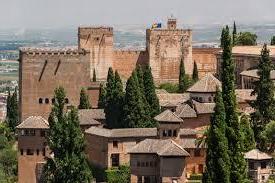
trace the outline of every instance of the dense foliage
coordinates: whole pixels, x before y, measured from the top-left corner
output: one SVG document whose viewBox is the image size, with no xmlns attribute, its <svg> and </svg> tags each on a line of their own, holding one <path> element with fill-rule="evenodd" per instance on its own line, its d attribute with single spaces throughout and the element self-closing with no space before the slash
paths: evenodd
<svg viewBox="0 0 275 183">
<path fill-rule="evenodd" d="M 179 92 L 183 93 L 184 92 L 187 90 L 190 85 L 188 76 L 185 72 L 185 68 L 183 59 L 181 59 L 180 64 L 179 80 L 179 86 L 178 84 L 179 89 L 178 87 Z"/>
<path fill-rule="evenodd" d="M 228 153 L 228 144 L 227 139 L 225 135 L 226 128 L 225 115 L 225 111 L 221 92 L 217 91 L 216 97 L 215 99 L 216 105 L 214 109 L 214 113 L 211 117 L 211 120 L 207 138 L 207 145 L 206 168 L 206 172 L 204 173 L 203 180 L 204 183 L 214 183 L 218 182 L 229 183 L 230 181 L 230 174 L 229 169 L 230 161 Z"/>
<path fill-rule="evenodd" d="M 161 84 L 160 84 L 158 88 L 160 89 L 164 89 L 165 90 L 169 93 L 177 93 L 178 91 L 178 87 L 179 89 L 178 84 L 168 83 L 163 83 Z"/>
<path fill-rule="evenodd" d="M 98 108 L 103 109 L 101 108 L 105 108 L 106 102 L 106 91 L 104 86 L 102 85 L 104 84 L 100 84 L 99 96 L 98 103 Z"/>
<path fill-rule="evenodd" d="M 12 132 L 15 132 L 15 129 L 19 122 L 19 107 L 18 102 L 17 89 L 16 87 L 12 94 L 11 95 L 10 90 L 8 90 L 7 105 L 6 124 L 7 122 L 8 127 L 10 128 Z"/>
<path fill-rule="evenodd" d="M 275 37 L 274 35 L 271 39 L 271 45 L 274 46 L 275 44 Z"/>
<path fill-rule="evenodd" d="M 247 152 L 251 150 L 256 148 L 256 143 L 255 141 L 253 129 L 252 129 L 250 124 L 249 117 L 245 115 L 242 115 L 240 119 L 240 128 L 243 141 L 243 146 L 244 150 L 242 151 Z"/>
<path fill-rule="evenodd" d="M 236 45 L 241 46 L 250 46 L 257 45 L 257 35 L 250 32 L 239 32 L 241 33 L 237 34 Z"/>
<path fill-rule="evenodd" d="M 66 95 L 63 88 L 60 87 L 56 89 L 54 94 L 55 102 L 52 108 L 49 118 L 49 123 L 50 129 L 47 138 L 47 142 L 54 155 L 54 158 L 47 158 L 47 161 L 44 167 L 43 176 L 44 182 L 54 183 L 65 182 L 69 183 L 80 182 L 87 182 L 87 183 L 91 181 L 91 173 L 88 165 L 86 159 L 84 152 L 84 138 L 80 128 L 77 110 L 73 108 L 68 112 L 66 113 L 64 108 L 65 104 L 65 99 Z"/>
<path fill-rule="evenodd" d="M 86 92 L 84 88 L 82 88 L 80 94 L 80 103 L 78 107 L 78 109 L 90 109 L 91 107 L 89 100 L 89 97 Z"/>
<path fill-rule="evenodd" d="M 262 141 L 260 137 L 260 133 L 262 132 L 265 127 L 270 121 L 275 119 L 275 105 L 274 92 L 275 90 L 273 81 L 271 79 L 270 74 L 273 67 L 269 54 L 269 50 L 267 49 L 267 45 L 264 45 L 261 54 L 261 58 L 260 58 L 258 66 L 258 70 L 259 80 L 254 83 L 254 90 L 252 94 L 257 95 L 256 100 L 250 104 L 252 105 L 252 106 L 255 110 L 255 112 L 251 114 L 252 126 L 255 136 L 257 142 L 260 149 L 262 150 L 265 148 L 262 143 Z"/>
<path fill-rule="evenodd" d="M 234 47 L 236 45 L 237 37 L 237 30 L 235 20 L 233 26 L 232 39 L 232 43 Z"/>
<path fill-rule="evenodd" d="M 275 132 L 275 121 L 272 121 L 266 125 L 262 133 L 261 134 L 261 140 L 262 138 L 265 146 L 265 150 L 268 152 L 273 153 L 275 150 L 275 140 L 274 136 Z"/>
<path fill-rule="evenodd" d="M 130 167 L 126 165 L 122 165 L 117 168 L 112 168 L 105 171 L 106 173 L 107 182 L 110 183 L 129 183 L 130 181 Z"/>
<path fill-rule="evenodd" d="M 230 179 L 231 183 L 235 183 L 244 182 L 246 179 L 246 162 L 242 151 L 243 147 L 241 135 L 239 119 L 237 111 L 237 107 L 235 91 L 235 67 L 234 63 L 232 59 L 232 45 L 230 33 L 228 26 L 223 29 L 221 39 L 223 48 L 222 57 L 222 94 L 225 108 L 227 128 L 226 129 L 226 136 L 228 140 L 228 145 L 230 161 Z"/>
<path fill-rule="evenodd" d="M 198 63 L 194 62 L 193 73 L 192 74 L 192 78 L 193 82 L 194 82 L 198 81 L 199 77 L 198 76 L 198 71 L 197 64 Z"/>
</svg>

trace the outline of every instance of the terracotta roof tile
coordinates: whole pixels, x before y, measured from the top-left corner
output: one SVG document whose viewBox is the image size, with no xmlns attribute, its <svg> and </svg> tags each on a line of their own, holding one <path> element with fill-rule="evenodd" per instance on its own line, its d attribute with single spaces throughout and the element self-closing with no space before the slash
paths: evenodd
<svg viewBox="0 0 275 183">
<path fill-rule="evenodd" d="M 94 111 L 90 110 L 79 110 L 78 114 L 80 123 L 80 125 L 98 125 L 102 124 L 98 121 L 93 118 L 95 117 L 99 117 L 96 115 L 94 115 Z"/>
<path fill-rule="evenodd" d="M 155 117 L 153 118 L 157 121 L 162 122 L 183 122 L 183 120 L 174 113 L 168 109 L 164 111 Z"/>
<path fill-rule="evenodd" d="M 269 155 L 265 153 L 258 150 L 258 149 L 254 149 L 246 153 L 245 154 L 245 159 L 260 160 L 271 159 L 273 158 Z"/>
<path fill-rule="evenodd" d="M 259 78 L 259 76 L 257 72 L 259 71 L 256 69 L 252 69 L 254 70 L 246 70 L 241 72 L 240 75 L 249 77 L 258 78 Z M 274 80 L 275 80 L 275 70 L 272 70 L 270 74 L 271 79 Z"/>
<path fill-rule="evenodd" d="M 157 93 L 158 98 L 160 103 L 160 106 L 166 106 L 168 104 L 176 106 L 180 104 L 181 103 L 185 102 L 190 99 L 190 94 L 188 93 Z"/>
<path fill-rule="evenodd" d="M 160 156 L 190 156 L 187 151 L 185 151 L 182 147 L 172 140 L 170 139 L 163 140 L 161 139 L 144 139 L 146 140 L 142 141 L 132 148 L 129 152 L 130 153 L 144 153 L 157 154 Z"/>
<path fill-rule="evenodd" d="M 184 119 L 185 118 L 196 118 L 197 116 L 196 111 L 189 105 L 185 103 L 181 104 L 176 108 L 175 114 L 179 117 Z"/>
<path fill-rule="evenodd" d="M 32 129 L 47 129 L 49 128 L 49 124 L 48 121 L 43 118 L 44 117 L 38 116 L 30 116 L 21 123 L 15 128 L 20 129 L 26 129 L 24 128 L 29 129 L 27 128 Z"/>
<path fill-rule="evenodd" d="M 197 112 L 197 114 L 210 114 L 214 112 L 215 103 L 201 103 L 194 100 L 192 100 L 192 102 L 194 105 Z"/>
<path fill-rule="evenodd" d="M 210 73 L 208 73 L 187 90 L 187 92 L 203 92 L 201 93 L 208 92 L 216 92 L 216 88 L 218 87 L 221 88 L 221 82 Z"/>
<path fill-rule="evenodd" d="M 78 111 L 80 117 L 81 116 L 85 116 L 85 118 L 88 118 L 98 120 L 104 120 L 105 118 L 105 116 L 104 109 L 82 109 Z"/>
</svg>

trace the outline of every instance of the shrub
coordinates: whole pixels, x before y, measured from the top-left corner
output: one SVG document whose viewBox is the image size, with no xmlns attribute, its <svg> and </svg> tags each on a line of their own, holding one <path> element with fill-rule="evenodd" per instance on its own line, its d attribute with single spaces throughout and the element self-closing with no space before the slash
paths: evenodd
<svg viewBox="0 0 275 183">
<path fill-rule="evenodd" d="M 159 88 L 159 89 L 163 89 L 170 93 L 177 93 L 178 91 L 178 84 L 168 83 L 164 83 L 160 85 Z"/>
<path fill-rule="evenodd" d="M 116 168 L 112 168 L 105 171 L 106 173 L 107 182 L 110 183 L 129 183 L 130 181 L 130 167 L 127 165 L 123 165 Z"/>
</svg>

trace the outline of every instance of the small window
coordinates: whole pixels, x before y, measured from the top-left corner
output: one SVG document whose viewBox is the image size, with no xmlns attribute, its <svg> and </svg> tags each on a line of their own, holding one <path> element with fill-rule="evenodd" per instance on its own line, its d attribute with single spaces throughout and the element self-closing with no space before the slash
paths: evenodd
<svg viewBox="0 0 275 183">
<path fill-rule="evenodd" d="M 194 155 L 195 157 L 199 157 L 200 155 L 200 149 L 195 149 Z"/>
<path fill-rule="evenodd" d="M 24 150 L 22 149 L 20 149 L 21 156 L 22 155 L 24 154 Z"/>
<path fill-rule="evenodd" d="M 262 180 L 265 180 L 265 176 L 262 176 Z"/>
<path fill-rule="evenodd" d="M 36 151 L 37 156 L 38 155 L 39 155 L 40 152 L 38 148 Z"/>
<path fill-rule="evenodd" d="M 177 137 L 177 130 L 173 130 L 173 136 L 176 137 Z"/>
<path fill-rule="evenodd" d="M 119 154 L 112 154 L 111 157 L 112 167 L 118 167 L 119 165 Z"/>
<path fill-rule="evenodd" d="M 145 162 L 142 162 L 141 165 L 143 167 L 145 167 Z"/>
<path fill-rule="evenodd" d="M 46 155 L 46 151 L 44 147 L 42 150 L 43 157 L 44 156 Z"/>
<path fill-rule="evenodd" d="M 46 105 L 47 104 L 49 103 L 49 99 L 47 97 L 45 100 Z"/>
<path fill-rule="evenodd" d="M 201 96 L 200 98 L 199 96 L 199 101 L 202 102 L 203 101 Z"/>
<path fill-rule="evenodd" d="M 65 103 L 68 104 L 69 103 L 69 99 L 67 98 L 65 98 Z"/>
<path fill-rule="evenodd" d="M 39 98 L 39 104 L 42 104 L 43 103 L 43 99 L 41 98 Z"/>
<path fill-rule="evenodd" d="M 149 166 L 149 162 L 146 162 L 145 165 L 147 168 Z"/>
<path fill-rule="evenodd" d="M 32 149 L 27 149 L 27 155 L 34 155 L 34 153 Z"/>
<path fill-rule="evenodd" d="M 153 167 L 153 163 L 154 162 L 150 161 L 150 167 Z"/>
<path fill-rule="evenodd" d="M 55 98 L 52 98 L 51 100 L 53 105 L 55 102 Z"/>
<path fill-rule="evenodd" d="M 208 100 L 210 102 L 212 102 L 212 97 L 209 97 Z"/>
<path fill-rule="evenodd" d="M 254 170 L 254 163 L 253 162 L 249 162 L 249 168 L 250 170 Z"/>
<path fill-rule="evenodd" d="M 266 162 L 261 162 L 261 169 L 265 169 L 267 166 Z"/>
<path fill-rule="evenodd" d="M 118 148 L 118 141 L 113 141 L 113 148 Z"/>
<path fill-rule="evenodd" d="M 137 167 L 140 167 L 140 162 L 138 161 L 137 163 Z"/>
<path fill-rule="evenodd" d="M 163 130 L 163 137 L 166 137 L 167 135 L 166 130 Z"/>
<path fill-rule="evenodd" d="M 171 137 L 172 135 L 172 130 L 168 130 L 168 136 Z"/>
<path fill-rule="evenodd" d="M 40 136 L 43 137 L 45 137 L 46 132 L 44 131 L 46 130 L 41 130 L 40 132 Z"/>
</svg>

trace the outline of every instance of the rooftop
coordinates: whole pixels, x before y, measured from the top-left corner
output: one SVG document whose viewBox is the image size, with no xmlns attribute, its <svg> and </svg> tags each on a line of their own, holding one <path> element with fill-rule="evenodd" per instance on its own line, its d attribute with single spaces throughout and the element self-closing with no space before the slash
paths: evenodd
<svg viewBox="0 0 275 183">
<path fill-rule="evenodd" d="M 158 115 L 154 117 L 155 120 L 159 122 L 183 122 L 183 120 L 170 110 L 168 109 L 164 111 Z"/>
<path fill-rule="evenodd" d="M 30 116 L 21 123 L 15 128 L 20 129 L 47 129 L 49 128 L 49 124 L 48 121 L 43 118 L 44 117 L 38 116 Z"/>
<path fill-rule="evenodd" d="M 216 92 L 216 88 L 218 87 L 221 88 L 221 82 L 215 77 L 210 73 L 209 73 L 204 76 L 204 77 L 199 80 L 192 86 L 186 91 L 189 92 L 198 92 L 203 93 L 212 92 Z"/>
<path fill-rule="evenodd" d="M 99 136 L 108 137 L 120 138 L 131 137 L 156 137 L 157 135 L 157 129 L 155 128 L 133 128 L 115 129 L 110 129 L 95 127 L 91 127 L 85 131 L 85 133 Z"/>
<path fill-rule="evenodd" d="M 179 117 L 184 119 L 185 118 L 193 118 L 197 117 L 197 113 L 196 112 L 189 104 L 183 103 L 184 104 L 180 104 L 176 109 L 175 114 Z"/>
<path fill-rule="evenodd" d="M 245 159 L 258 160 L 266 160 L 271 159 L 273 158 L 269 155 L 265 153 L 258 150 L 258 149 L 254 149 L 246 153 L 245 154 Z"/>
<path fill-rule="evenodd" d="M 261 51 L 263 47 L 264 46 L 261 45 L 257 46 L 236 46 L 232 48 L 232 53 L 235 54 L 239 54 L 256 55 L 260 55 L 261 53 Z M 275 56 L 275 46 L 268 46 L 268 48 L 270 51 L 270 56 Z"/>
<path fill-rule="evenodd" d="M 160 103 L 160 106 L 176 106 L 180 104 L 181 103 L 185 102 L 190 99 L 190 94 L 188 93 L 169 93 L 166 91 L 162 89 L 160 90 L 156 90 L 157 95 Z"/>
<path fill-rule="evenodd" d="M 258 78 L 259 78 L 259 76 L 257 72 L 259 71 L 256 69 L 252 69 L 254 70 L 246 70 L 241 72 L 240 75 L 249 77 Z M 270 74 L 271 79 L 274 80 L 275 80 L 275 70 L 272 70 Z"/>
<path fill-rule="evenodd" d="M 130 153 L 138 154 L 139 153 L 143 153 L 156 154 L 160 156 L 190 156 L 188 152 L 183 149 L 182 147 L 172 140 L 170 139 L 165 140 L 159 139 L 147 139 L 143 141 L 142 141 L 132 148 L 129 152 Z"/>
<path fill-rule="evenodd" d="M 201 103 L 194 100 L 192 100 L 192 102 L 197 112 L 197 114 L 210 114 L 214 112 L 215 103 Z"/>
<path fill-rule="evenodd" d="M 82 117 L 84 121 L 84 117 L 86 119 L 104 120 L 105 118 L 105 114 L 104 109 L 82 109 L 78 111 L 79 115 L 79 117 Z"/>
<path fill-rule="evenodd" d="M 204 148 L 202 144 L 198 146 L 196 142 L 196 138 L 184 138 L 183 140 L 182 138 L 180 144 L 183 148 L 188 149 L 203 148 Z"/>
</svg>

